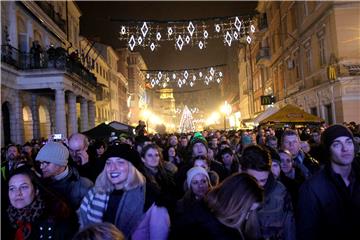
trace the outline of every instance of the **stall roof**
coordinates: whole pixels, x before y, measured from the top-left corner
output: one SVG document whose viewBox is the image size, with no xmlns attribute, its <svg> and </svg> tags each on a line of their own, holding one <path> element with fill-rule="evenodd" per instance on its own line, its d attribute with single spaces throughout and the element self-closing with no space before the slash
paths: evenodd
<svg viewBox="0 0 360 240">
<path fill-rule="evenodd" d="M 273 114 L 264 119 L 259 123 L 261 124 L 276 123 L 320 123 L 325 121 L 321 118 L 317 116 L 308 113 L 296 106 L 291 104 L 288 104 Z"/>
</svg>

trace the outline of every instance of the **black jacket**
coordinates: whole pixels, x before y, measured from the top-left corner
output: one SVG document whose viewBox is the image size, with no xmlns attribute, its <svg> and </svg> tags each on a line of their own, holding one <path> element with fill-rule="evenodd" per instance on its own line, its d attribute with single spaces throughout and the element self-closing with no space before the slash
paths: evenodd
<svg viewBox="0 0 360 240">
<path fill-rule="evenodd" d="M 360 235 L 360 172 L 353 167 L 350 184 L 347 188 L 340 175 L 336 174 L 328 164 L 323 169 L 303 184 L 300 189 L 298 202 L 296 227 L 297 231 L 297 239 L 301 240 L 304 239 L 308 240 L 315 239 L 357 239 Z"/>
<path fill-rule="evenodd" d="M 175 239 L 184 240 L 182 239 L 191 240 L 197 240 L 201 239 L 214 240 L 241 240 L 243 239 L 239 232 L 235 229 L 227 227 L 221 223 L 217 219 L 210 211 L 207 207 L 204 202 L 200 201 L 193 204 L 192 208 L 187 210 L 185 214 L 179 215 L 175 220 L 172 225 L 169 238 L 171 240 L 177 240 Z"/>
</svg>

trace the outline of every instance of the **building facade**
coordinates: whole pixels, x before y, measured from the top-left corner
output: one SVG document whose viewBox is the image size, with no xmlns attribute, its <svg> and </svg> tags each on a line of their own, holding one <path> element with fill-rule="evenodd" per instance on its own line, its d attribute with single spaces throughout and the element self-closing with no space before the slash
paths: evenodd
<svg viewBox="0 0 360 240">
<path fill-rule="evenodd" d="M 359 123 L 360 117 L 360 45 L 359 32 L 360 26 L 359 17 L 360 3 L 354 2 L 292 1 L 285 2 L 259 2 L 257 9 L 261 14 L 257 20 L 258 30 L 256 42 L 246 49 L 242 49 L 242 55 L 246 52 L 251 60 L 240 64 L 242 68 L 246 68 L 241 78 L 243 87 L 240 107 L 242 112 L 250 119 L 254 118 L 266 108 L 260 104 L 260 97 L 264 95 L 274 95 L 276 99 L 275 105 L 281 107 L 288 103 L 295 104 L 308 112 L 321 117 L 329 124 L 354 121 Z M 249 108 L 250 102 L 254 102 L 254 106 Z"/>
<path fill-rule="evenodd" d="M 86 130 L 94 126 L 96 93 L 96 77 L 88 71 L 72 53 L 79 47 L 79 18 L 81 13 L 74 1 L 58 2 L 5 1 L 0 3 L 2 7 L 1 14 L 2 43 L 1 60 L 1 97 L 2 109 L 1 124 L 2 128 L 1 141 L 2 146 L 11 142 L 21 144 L 32 139 L 47 138 L 55 133 L 60 133 L 65 137 L 73 133 Z"/>
</svg>

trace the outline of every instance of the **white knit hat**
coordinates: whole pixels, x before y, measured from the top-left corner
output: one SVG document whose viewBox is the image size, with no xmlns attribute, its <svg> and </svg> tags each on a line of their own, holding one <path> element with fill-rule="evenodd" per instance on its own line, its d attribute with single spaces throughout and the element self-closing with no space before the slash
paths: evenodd
<svg viewBox="0 0 360 240">
<path fill-rule="evenodd" d="M 38 161 L 44 161 L 58 165 L 63 166 L 67 166 L 68 162 L 69 155 L 69 151 L 68 150 L 63 144 L 54 142 L 48 142 L 47 144 L 42 147 L 37 155 L 35 160 Z"/>
<path fill-rule="evenodd" d="M 202 174 L 205 175 L 208 180 L 208 181 L 210 185 L 210 179 L 208 174 L 206 170 L 202 167 L 193 167 L 187 171 L 187 183 L 189 190 L 191 186 L 191 182 L 194 176 L 198 174 Z"/>
</svg>

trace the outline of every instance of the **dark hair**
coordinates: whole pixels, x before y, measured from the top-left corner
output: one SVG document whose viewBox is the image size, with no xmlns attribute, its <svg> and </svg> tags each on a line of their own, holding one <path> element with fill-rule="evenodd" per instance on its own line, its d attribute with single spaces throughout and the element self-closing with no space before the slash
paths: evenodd
<svg viewBox="0 0 360 240">
<path fill-rule="evenodd" d="M 100 140 L 96 140 L 93 145 L 93 146 L 95 150 L 100 148 L 102 145 L 106 151 L 107 145 L 105 142 L 106 141 Z"/>
<path fill-rule="evenodd" d="M 220 156 L 222 156 L 226 154 L 234 155 L 234 152 L 230 149 L 232 148 L 226 147 L 220 151 Z"/>
<path fill-rule="evenodd" d="M 158 152 L 160 156 L 160 160 L 162 161 L 163 160 L 162 151 L 158 145 L 151 143 L 153 144 L 148 144 L 143 147 L 141 153 L 141 157 L 144 158 L 145 158 L 146 152 L 150 149 L 156 149 Z"/>
<path fill-rule="evenodd" d="M 250 145 L 244 149 L 240 162 L 242 169 L 243 170 L 252 169 L 258 171 L 270 171 L 271 169 L 272 160 L 271 157 L 270 152 L 263 147 L 259 145 Z"/>
<path fill-rule="evenodd" d="M 201 160 L 206 161 L 206 162 L 210 168 L 210 161 L 207 157 L 207 156 L 200 155 L 198 156 L 192 157 L 190 161 L 191 166 L 193 166 L 196 160 Z"/>
<path fill-rule="evenodd" d="M 281 144 L 283 144 L 284 140 L 285 137 L 288 136 L 297 136 L 299 140 L 300 141 L 298 133 L 294 130 L 290 129 L 285 130 L 282 134 L 281 139 Z"/>
</svg>

